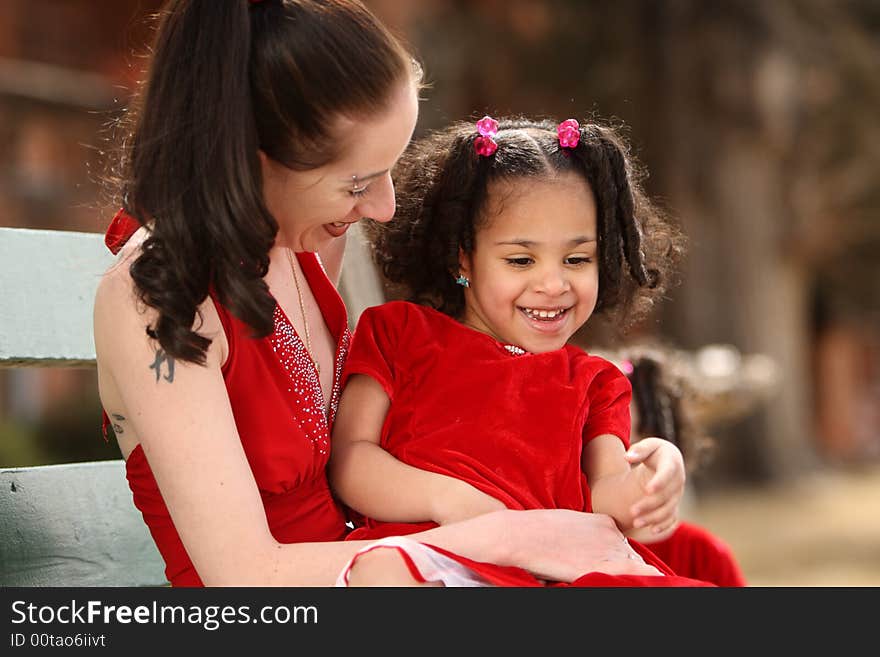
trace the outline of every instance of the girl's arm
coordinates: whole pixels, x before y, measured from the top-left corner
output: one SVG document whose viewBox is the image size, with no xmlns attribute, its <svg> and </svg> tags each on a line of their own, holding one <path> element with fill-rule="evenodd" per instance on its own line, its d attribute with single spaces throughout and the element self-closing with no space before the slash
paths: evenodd
<svg viewBox="0 0 880 657">
<path fill-rule="evenodd" d="M 683 460 L 679 451 L 673 444 L 658 438 L 643 439 L 626 451 L 620 439 L 612 434 L 603 434 L 585 443 L 582 459 L 582 466 L 590 486 L 593 512 L 609 514 L 624 533 L 633 538 L 663 534 L 672 528 L 677 520 L 678 505 L 683 494 L 685 475 Z"/>
<path fill-rule="evenodd" d="M 432 521 L 444 524 L 505 508 L 503 504 L 461 480 L 404 464 L 380 446 L 381 431 L 391 402 L 381 385 L 368 375 L 355 374 L 347 382 L 340 400 L 333 431 L 331 457 L 328 471 L 331 484 L 339 498 L 354 510 L 379 521 L 402 522 Z"/>
</svg>

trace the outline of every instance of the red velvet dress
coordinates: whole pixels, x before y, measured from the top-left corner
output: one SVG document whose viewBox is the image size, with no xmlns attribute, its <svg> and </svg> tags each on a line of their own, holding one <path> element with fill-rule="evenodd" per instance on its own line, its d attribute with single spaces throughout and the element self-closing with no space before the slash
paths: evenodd
<svg viewBox="0 0 880 657">
<path fill-rule="evenodd" d="M 406 302 L 393 302 L 365 310 L 358 322 L 342 382 L 355 374 L 369 375 L 381 385 L 392 401 L 379 438 L 381 446 L 401 461 L 420 468 L 462 479 L 513 509 L 556 508 L 591 511 L 589 488 L 581 467 L 583 444 L 601 434 L 616 434 L 628 448 L 630 383 L 613 364 L 571 345 L 550 353 L 518 355 L 490 336 L 474 330 L 433 309 Z M 533 586 L 542 584 L 524 571 L 474 562 L 437 550 L 478 572 L 483 579 L 495 585 Z M 391 523 L 355 516 L 357 527 L 348 537 L 356 540 L 407 534 L 436 526 L 432 523 Z M 677 577 L 616 577 L 592 573 L 576 584 L 607 586 L 658 586 L 702 584 Z M 669 575 L 674 574 L 647 549 L 632 543 L 645 559 Z"/>
<path fill-rule="evenodd" d="M 222 370 L 239 434 L 260 492 L 272 535 L 281 543 L 342 540 L 347 530 L 343 512 L 331 495 L 325 470 L 329 454 L 329 433 L 338 403 L 342 368 L 350 341 L 344 304 L 313 253 L 299 253 L 297 258 L 337 344 L 334 379 L 329 415 L 324 414 L 323 396 L 316 371 L 291 323 L 277 304 L 274 316 L 274 333 L 262 339 L 251 338 L 249 329 L 220 304 L 215 302 L 229 345 L 229 353 Z M 135 504 L 140 511 L 166 564 L 166 576 L 173 586 L 201 586 L 201 581 L 188 556 L 170 517 L 142 448 L 138 446 L 127 459 L 126 469 Z M 120 212 L 107 231 L 106 242 L 115 253 L 139 226 L 132 218 Z"/>
<path fill-rule="evenodd" d="M 746 581 L 743 573 L 729 546 L 702 527 L 686 522 L 681 522 L 674 533 L 665 540 L 649 544 L 650 550 L 667 564 L 679 575 L 707 581 L 722 587 L 746 587 Z"/>
</svg>

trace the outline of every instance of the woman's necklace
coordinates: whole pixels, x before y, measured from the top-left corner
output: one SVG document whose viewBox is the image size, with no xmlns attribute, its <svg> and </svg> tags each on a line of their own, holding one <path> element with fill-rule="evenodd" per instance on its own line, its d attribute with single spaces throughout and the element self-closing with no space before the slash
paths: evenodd
<svg viewBox="0 0 880 657">
<path fill-rule="evenodd" d="M 301 287 L 299 281 L 297 272 L 292 253 L 290 249 L 285 249 L 292 271 L 303 321 L 305 337 L 305 345 L 307 353 L 317 372 L 320 376 L 320 365 L 313 356 L 308 318 L 306 312 Z"/>
</svg>

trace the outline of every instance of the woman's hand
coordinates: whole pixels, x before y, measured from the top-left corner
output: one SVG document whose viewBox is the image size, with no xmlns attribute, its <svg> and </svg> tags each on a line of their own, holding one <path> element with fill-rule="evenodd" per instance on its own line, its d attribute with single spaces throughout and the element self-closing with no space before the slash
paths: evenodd
<svg viewBox="0 0 880 657">
<path fill-rule="evenodd" d="M 611 517 L 606 515 L 557 509 L 550 510 L 507 511 L 503 521 L 505 528 L 498 537 L 498 543 L 509 545 L 508 565 L 518 566 L 530 571 L 537 577 L 547 580 L 570 582 L 589 572 L 600 572 L 613 575 L 663 575 L 658 569 L 645 563 L 641 556 L 633 550 Z"/>
<path fill-rule="evenodd" d="M 678 520 L 678 508 L 684 492 L 685 470 L 683 458 L 678 448 L 668 441 L 653 437 L 644 439 L 633 445 L 626 453 L 626 460 L 634 466 L 631 474 L 636 477 L 643 495 L 631 508 L 633 530 L 641 534 L 658 536 L 665 533 L 675 526 Z"/>
<path fill-rule="evenodd" d="M 507 507 L 503 503 L 464 481 L 449 477 L 444 477 L 449 481 L 445 481 L 439 494 L 434 496 L 432 520 L 440 525 L 446 525 L 495 511 L 503 510 Z"/>
</svg>

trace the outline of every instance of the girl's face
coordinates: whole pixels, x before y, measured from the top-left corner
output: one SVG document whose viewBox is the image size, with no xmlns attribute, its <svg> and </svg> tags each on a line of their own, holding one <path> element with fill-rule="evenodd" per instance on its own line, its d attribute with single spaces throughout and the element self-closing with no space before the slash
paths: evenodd
<svg viewBox="0 0 880 657">
<path fill-rule="evenodd" d="M 462 322 L 504 343 L 516 345 L 534 354 L 560 349 L 587 320 L 595 308 L 598 292 L 597 235 L 596 205 L 588 184 L 575 173 L 565 173 L 550 179 L 525 178 L 490 186 L 486 211 L 487 225 L 477 231 L 473 254 L 460 254 L 461 273 L 470 280 L 470 286 L 464 289 L 465 307 Z"/>
<path fill-rule="evenodd" d="M 358 121 L 345 118 L 337 119 L 334 132 L 349 143 L 341 158 L 327 165 L 307 171 L 294 171 L 260 153 L 262 166 L 264 197 L 268 208 L 278 222 L 280 229 L 275 243 L 297 251 L 318 251 L 334 239 L 343 235 L 352 224 L 365 217 L 384 222 L 391 219 L 395 210 L 394 190 L 389 172 L 411 139 L 418 115 L 417 90 L 415 84 L 407 82 L 396 91 L 386 111 L 370 119 Z"/>
</svg>

